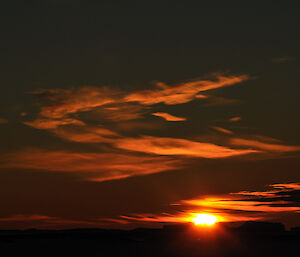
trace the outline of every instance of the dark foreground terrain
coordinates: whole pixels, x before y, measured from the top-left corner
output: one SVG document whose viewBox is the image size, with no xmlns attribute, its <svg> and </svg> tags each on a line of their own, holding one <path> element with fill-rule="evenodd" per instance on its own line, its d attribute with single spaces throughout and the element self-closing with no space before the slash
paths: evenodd
<svg viewBox="0 0 300 257">
<path fill-rule="evenodd" d="M 0 242 L 1 256 L 101 256 L 105 257 L 116 256 L 137 256 L 141 257 L 152 256 L 170 256 L 174 257 L 205 256 L 228 256 L 232 257 L 237 256 L 245 257 L 250 256 L 262 256 L 266 257 L 271 256 L 300 256 L 300 228 L 294 228 L 290 231 L 286 231 L 283 225 L 279 223 L 248 222 L 238 227 L 229 226 L 228 224 L 220 224 L 210 228 L 196 227 L 190 224 L 180 225 L 170 225 L 160 229 L 137 229 L 128 231 L 122 230 L 88 229 L 58 230 L 4 230 L 0 231 Z"/>
</svg>

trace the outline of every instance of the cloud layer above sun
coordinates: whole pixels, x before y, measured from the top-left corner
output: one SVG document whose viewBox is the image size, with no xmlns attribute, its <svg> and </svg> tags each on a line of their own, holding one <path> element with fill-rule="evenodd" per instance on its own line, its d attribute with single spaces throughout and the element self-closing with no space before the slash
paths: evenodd
<svg viewBox="0 0 300 257">
<path fill-rule="evenodd" d="M 192 222 L 192 219 L 199 213 L 206 213 L 216 215 L 219 221 L 225 221 L 230 222 L 252 220 L 270 220 L 280 213 L 300 213 L 300 205 L 299 201 L 300 191 L 300 183 L 287 183 L 285 184 L 274 184 L 269 186 L 267 190 L 263 191 L 244 191 L 223 195 L 215 195 L 185 200 L 175 203 L 170 204 L 172 211 L 168 207 L 168 211 L 162 210 L 161 214 L 154 213 L 148 214 L 138 214 L 124 215 L 119 218 L 122 220 L 133 222 Z"/>
<path fill-rule="evenodd" d="M 61 140 L 61 144 L 55 150 L 44 147 L 31 147 L 8 153 L 0 157 L 0 167 L 7 168 L 54 172 L 63 172 L 76 175 L 85 180 L 101 182 L 111 180 L 123 179 L 135 176 L 143 176 L 166 171 L 177 170 L 189 164 L 191 159 L 258 158 L 274 158 L 280 155 L 299 151 L 300 147 L 286 145 L 277 140 L 270 141 L 267 137 L 254 137 L 250 135 L 241 135 L 231 126 L 241 121 L 241 116 L 231 115 L 225 120 L 221 126 L 212 120 L 210 124 L 202 124 L 208 131 L 215 132 L 210 136 L 196 133 L 192 135 L 184 133 L 185 128 L 191 126 L 189 122 L 193 122 L 192 114 L 193 110 L 187 107 L 190 102 L 197 105 L 204 104 L 205 108 L 212 106 L 232 103 L 230 99 L 214 95 L 215 90 L 240 84 L 250 79 L 248 75 L 227 75 L 216 73 L 203 78 L 170 85 L 162 82 L 155 82 L 151 88 L 128 92 L 108 86 L 85 86 L 68 89 L 45 89 L 35 90 L 32 94 L 37 100 L 38 112 L 34 115 L 22 115 L 23 124 L 35 130 L 47 131 L 44 135 Z M 179 135 L 169 135 L 168 131 L 172 131 L 177 124 L 182 126 Z M 169 111 L 172 106 L 178 108 Z M 175 114 L 182 107 L 179 115 Z M 77 146 L 70 148 L 70 143 Z"/>
</svg>

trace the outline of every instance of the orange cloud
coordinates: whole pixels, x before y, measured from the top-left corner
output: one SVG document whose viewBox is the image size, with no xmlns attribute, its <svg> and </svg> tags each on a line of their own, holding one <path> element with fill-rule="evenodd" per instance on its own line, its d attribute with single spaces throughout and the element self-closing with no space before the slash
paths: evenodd
<svg viewBox="0 0 300 257">
<path fill-rule="evenodd" d="M 106 87 L 90 87 L 86 86 L 75 89 L 67 89 L 69 90 L 57 89 L 41 90 L 33 92 L 41 101 L 41 109 L 40 116 L 55 119 L 63 118 L 70 114 L 85 111 L 91 110 L 93 108 L 105 105 L 106 104 L 114 102 L 117 92 L 113 91 Z"/>
<path fill-rule="evenodd" d="M 52 130 L 51 131 L 53 134 L 59 137 L 68 141 L 70 141 L 82 143 L 93 143 L 110 142 L 112 138 L 120 136 L 117 133 L 105 128 L 99 127 L 90 127 L 84 126 L 82 127 L 63 127 Z"/>
<path fill-rule="evenodd" d="M 161 137 L 144 136 L 139 138 L 125 138 L 119 139 L 114 142 L 115 146 L 122 149 L 141 152 L 162 155 L 180 155 L 193 157 L 212 158 L 223 158 L 253 153 L 260 152 L 255 150 L 231 149 L 226 147 L 220 146 L 210 143 L 203 143 L 184 139 Z"/>
<path fill-rule="evenodd" d="M 8 120 L 4 119 L 5 118 L 0 118 L 0 124 L 3 124 L 8 123 Z"/>
<path fill-rule="evenodd" d="M 229 134 L 233 134 L 233 132 L 227 129 L 226 129 L 219 127 L 215 126 L 211 126 L 212 129 L 213 127 L 213 129 L 222 133 Z"/>
<path fill-rule="evenodd" d="M 268 143 L 256 140 L 252 140 L 239 138 L 234 138 L 230 140 L 230 144 L 235 145 L 249 147 L 260 149 L 273 152 L 285 152 L 300 151 L 300 146 L 290 146 L 278 144 Z"/>
<path fill-rule="evenodd" d="M 63 119 L 58 119 L 60 120 L 52 119 L 37 119 L 33 121 L 30 121 L 24 122 L 24 124 L 32 127 L 38 129 L 46 129 L 44 130 L 54 129 L 60 126 L 73 124 L 74 125 L 78 125 L 80 126 L 85 124 L 81 121 L 74 119 L 69 118 L 65 118 Z"/>
<path fill-rule="evenodd" d="M 241 117 L 240 116 L 236 116 L 231 118 L 228 120 L 231 122 L 236 122 L 241 120 Z"/>
<path fill-rule="evenodd" d="M 167 157 L 160 157 L 138 156 L 126 154 L 106 153 L 78 153 L 62 151 L 48 151 L 37 149 L 25 149 L 25 150 L 1 156 L 0 165 L 1 168 L 12 168 L 38 170 L 61 172 L 79 173 L 84 179 L 92 181 L 103 181 L 121 179 L 133 176 L 138 176 L 151 174 L 161 172 L 168 170 L 177 169 L 181 167 L 181 161 L 172 159 Z"/>
<path fill-rule="evenodd" d="M 184 121 L 187 119 L 182 117 L 177 117 L 167 113 L 159 112 L 155 112 L 157 113 L 152 113 L 152 115 L 164 118 L 167 121 Z"/>
<path fill-rule="evenodd" d="M 53 217 L 44 215 L 34 214 L 19 214 L 11 216 L 0 218 L 0 229 L 29 229 L 33 227 L 40 229 L 64 229 L 68 228 L 81 227 L 85 228 L 90 227 L 95 228 L 93 227 L 105 226 L 107 222 L 104 222 L 99 219 L 85 220 L 68 219 L 57 217 Z"/>
<path fill-rule="evenodd" d="M 300 183 L 288 183 L 286 184 L 276 184 L 270 185 L 270 189 L 265 191 L 256 191 L 252 192 L 244 191 L 227 195 L 214 196 L 202 198 L 202 197 L 189 200 L 183 200 L 175 204 L 171 204 L 172 208 L 169 212 L 164 212 L 160 214 L 144 214 L 124 215 L 119 218 L 131 221 L 154 222 L 191 222 L 193 218 L 199 213 L 206 213 L 216 215 L 219 221 L 243 221 L 261 219 L 267 219 L 271 217 L 275 217 L 278 213 L 298 213 L 300 210 L 298 199 L 300 191 Z"/>
<path fill-rule="evenodd" d="M 189 82 L 184 83 L 177 85 L 172 86 L 159 82 L 155 84 L 157 88 L 153 89 L 137 91 L 127 95 L 124 100 L 128 102 L 138 102 L 144 105 L 151 105 L 159 103 L 164 103 L 168 105 L 172 105 L 186 103 L 191 101 L 197 97 L 198 99 L 199 97 L 198 93 L 204 91 L 211 90 L 239 83 L 248 79 L 248 75 L 232 76 L 225 76 L 217 75 L 215 80 L 200 80 Z"/>
<path fill-rule="evenodd" d="M 144 115 L 145 111 L 145 107 L 137 104 L 129 103 L 113 103 L 115 104 L 110 104 L 106 106 L 100 107 L 95 109 L 89 113 L 89 117 L 95 118 L 97 119 L 102 118 L 116 122 L 134 120 L 141 118 Z"/>
</svg>

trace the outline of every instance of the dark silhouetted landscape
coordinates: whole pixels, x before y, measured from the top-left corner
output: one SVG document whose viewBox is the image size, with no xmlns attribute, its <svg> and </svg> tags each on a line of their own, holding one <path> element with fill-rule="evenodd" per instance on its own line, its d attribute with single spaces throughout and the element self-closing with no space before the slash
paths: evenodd
<svg viewBox="0 0 300 257">
<path fill-rule="evenodd" d="M 299 249 L 300 235 L 300 228 L 296 227 L 287 231 L 281 223 L 257 222 L 249 221 L 237 227 L 235 223 L 220 223 L 213 228 L 197 227 L 191 224 L 165 225 L 162 229 L 139 228 L 131 230 L 89 229 L 51 230 L 38 230 L 34 229 L 24 230 L 2 230 L 0 233 L 0 241 L 1 251 L 7 252 L 9 256 L 15 255 L 21 256 L 25 255 L 32 256 L 71 256 L 75 255 L 84 256 L 168 256 L 176 257 L 203 256 L 250 256 L 297 256 L 296 253 Z"/>
</svg>

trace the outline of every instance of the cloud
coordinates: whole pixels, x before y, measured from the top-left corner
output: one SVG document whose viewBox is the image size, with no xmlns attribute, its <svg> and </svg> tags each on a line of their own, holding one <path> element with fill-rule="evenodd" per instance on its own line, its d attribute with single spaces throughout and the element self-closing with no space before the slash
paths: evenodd
<svg viewBox="0 0 300 257">
<path fill-rule="evenodd" d="M 90 126 L 91 127 L 84 126 L 80 126 L 82 127 L 63 127 L 52 130 L 51 131 L 53 134 L 65 140 L 74 142 L 83 143 L 102 143 L 109 142 L 114 138 L 119 136 L 117 133 L 108 129 L 100 127 L 96 127 Z"/>
<path fill-rule="evenodd" d="M 184 121 L 187 119 L 182 117 L 177 117 L 167 113 L 159 112 L 155 112 L 157 113 L 152 113 L 152 115 L 156 116 L 161 117 L 167 121 Z"/>
<path fill-rule="evenodd" d="M 87 86 L 83 87 L 71 89 L 62 90 L 64 89 L 59 89 L 39 90 L 32 93 L 39 99 L 41 107 L 40 116 L 45 118 L 56 119 L 65 118 L 67 115 L 80 112 L 88 111 L 94 108 L 107 104 L 115 102 L 118 92 L 112 90 L 107 87 L 94 87 Z"/>
<path fill-rule="evenodd" d="M 207 96 L 207 98 L 206 98 L 208 102 L 208 103 L 204 105 L 209 106 L 215 106 L 222 105 L 235 104 L 240 102 L 239 100 L 226 98 L 218 96 Z"/>
<path fill-rule="evenodd" d="M 81 121 L 74 119 L 69 118 L 59 119 L 45 119 L 41 118 L 43 119 L 37 119 L 33 121 L 30 121 L 24 122 L 24 124 L 32 127 L 38 129 L 43 129 L 47 130 L 54 129 L 60 126 L 73 124 L 74 125 L 78 125 L 80 126 L 85 124 Z"/>
<path fill-rule="evenodd" d="M 238 138 L 234 138 L 230 140 L 230 143 L 233 145 L 249 147 L 253 148 L 258 149 L 264 150 L 272 152 L 287 152 L 300 151 L 300 146 L 290 146 L 279 144 L 270 143 L 264 142 L 258 140 L 254 140 Z"/>
<path fill-rule="evenodd" d="M 158 82 L 155 84 L 156 88 L 154 89 L 143 90 L 135 92 L 129 94 L 125 97 L 125 101 L 130 102 L 138 102 L 144 105 L 151 105 L 159 103 L 163 103 L 167 105 L 172 105 L 186 103 L 191 101 L 195 99 L 198 94 L 200 92 L 211 90 L 239 83 L 248 79 L 248 75 L 232 76 L 228 76 L 216 75 L 215 80 L 198 80 L 190 82 L 183 83 L 178 85 L 167 85 L 161 82 Z"/>
<path fill-rule="evenodd" d="M 171 210 L 163 212 L 160 214 L 142 214 L 124 215 L 119 218 L 130 221 L 153 222 L 191 222 L 194 217 L 199 213 L 209 213 L 217 216 L 219 221 L 243 221 L 261 219 L 268 219 L 276 217 L 280 213 L 300 213 L 300 204 L 299 200 L 300 192 L 300 183 L 287 183 L 285 184 L 276 184 L 270 185 L 268 190 L 262 191 L 243 191 L 226 195 L 218 195 L 196 198 L 188 200 L 183 200 L 177 203 L 171 204 Z"/>
<path fill-rule="evenodd" d="M 8 120 L 0 117 L 0 124 L 3 124 L 8 123 Z"/>
<path fill-rule="evenodd" d="M 236 116 L 231 118 L 228 120 L 231 122 L 237 122 L 241 120 L 241 117 L 240 116 Z"/>
<path fill-rule="evenodd" d="M 117 122 L 133 120 L 140 119 L 145 113 L 145 106 L 137 105 L 139 104 L 127 103 L 115 103 L 113 104 L 109 104 L 109 105 L 98 108 L 96 108 L 89 113 L 89 117 L 93 117 L 94 118 L 99 119 L 99 117 L 103 119 L 112 121 Z"/>
<path fill-rule="evenodd" d="M 115 146 L 122 149 L 140 152 L 149 153 L 160 155 L 179 155 L 192 157 L 209 158 L 224 158 L 241 155 L 260 152 L 256 150 L 232 149 L 226 147 L 220 146 L 210 143 L 203 143 L 184 139 L 161 137 L 144 136 L 139 138 L 122 138 L 114 141 Z"/>
<path fill-rule="evenodd" d="M 166 157 L 160 157 L 138 156 L 126 154 L 110 153 L 85 153 L 61 151 L 49 151 L 38 149 L 27 149 L 20 151 L 3 155 L 0 160 L 0 168 L 11 168 L 37 170 L 60 172 L 78 173 L 82 178 L 86 180 L 103 182 L 102 181 L 121 179 L 133 176 L 138 176 L 151 174 L 180 168 L 182 163 L 180 160 L 176 160 Z"/>
<path fill-rule="evenodd" d="M 222 133 L 229 134 L 233 134 L 233 132 L 227 129 L 226 129 L 219 127 L 215 126 L 211 126 L 211 128 Z"/>
<path fill-rule="evenodd" d="M 87 220 L 83 219 L 79 220 L 75 219 L 67 219 L 59 217 L 53 217 L 44 215 L 36 214 L 19 214 L 11 216 L 5 217 L 0 217 L 0 229 L 29 229 L 33 228 L 44 229 L 58 229 L 58 228 L 62 229 L 66 228 L 83 227 L 83 228 L 92 227 L 92 228 L 106 225 L 106 222 L 104 222 L 99 219 L 95 219 Z"/>
<path fill-rule="evenodd" d="M 295 60 L 295 58 L 290 56 L 284 56 L 280 57 L 272 58 L 271 61 L 275 63 L 286 63 L 286 62 Z"/>
</svg>

